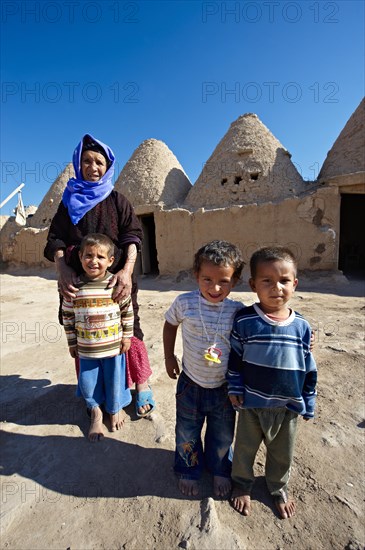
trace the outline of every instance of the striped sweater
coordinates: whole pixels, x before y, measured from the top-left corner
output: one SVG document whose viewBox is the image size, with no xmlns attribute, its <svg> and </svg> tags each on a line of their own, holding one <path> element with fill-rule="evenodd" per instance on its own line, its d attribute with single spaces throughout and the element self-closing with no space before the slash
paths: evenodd
<svg viewBox="0 0 365 550">
<path fill-rule="evenodd" d="M 316 364 L 310 351 L 311 328 L 307 321 L 299 314 L 292 311 L 288 319 L 283 321 L 275 321 L 266 316 L 258 306 L 258 304 L 239 310 L 235 318 L 231 335 L 231 351 L 229 360 L 227 377 L 229 394 L 243 396 L 243 408 L 254 408 L 285 407 L 307 418 L 312 418 L 314 414 L 317 374 Z"/>
<path fill-rule="evenodd" d="M 63 299 L 62 310 L 63 322 L 69 347 L 77 346 L 79 356 L 90 359 L 96 359 L 117 356 L 120 352 L 121 339 L 133 337 L 133 326 L 134 318 L 132 304 L 130 296 L 119 304 L 112 300 L 113 288 L 106 288 L 112 276 L 108 271 L 102 280 L 90 281 L 85 275 L 81 275 L 76 285 L 79 289 L 75 299 Z"/>
</svg>

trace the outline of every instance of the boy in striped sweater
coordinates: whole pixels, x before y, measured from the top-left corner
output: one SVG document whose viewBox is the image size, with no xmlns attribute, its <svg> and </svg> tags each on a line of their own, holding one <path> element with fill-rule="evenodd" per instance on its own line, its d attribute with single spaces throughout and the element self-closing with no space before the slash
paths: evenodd
<svg viewBox="0 0 365 550">
<path fill-rule="evenodd" d="M 267 449 L 265 472 L 266 482 L 281 518 L 289 518 L 295 514 L 295 502 L 288 497 L 287 488 L 293 456 L 298 414 L 306 420 L 313 419 L 316 393 L 317 369 L 310 350 L 311 340 L 311 329 L 307 321 L 287 305 L 298 283 L 296 261 L 291 251 L 283 247 L 266 247 L 255 252 L 250 261 L 251 276 L 250 281 L 251 289 L 258 294 L 259 302 L 238 312 L 235 318 L 231 335 L 231 350 L 228 367 L 228 393 L 233 406 L 240 411 L 237 429 L 232 468 L 232 478 L 235 484 L 231 500 L 233 507 L 245 515 L 249 515 L 251 506 L 250 495 L 254 480 L 253 467 L 255 456 L 263 439 Z"/>
<path fill-rule="evenodd" d="M 71 357 L 80 357 L 80 370 L 77 395 L 84 397 L 87 406 L 91 411 L 91 423 L 88 438 L 93 442 L 104 438 L 102 405 L 109 414 L 112 432 L 123 427 L 124 415 L 123 408 L 131 402 L 131 394 L 126 383 L 126 370 L 125 353 L 130 347 L 130 339 L 133 335 L 133 324 L 134 320 L 132 304 L 130 296 L 118 304 L 112 300 L 113 288 L 108 288 L 108 284 L 113 275 L 107 271 L 114 261 L 114 243 L 105 235 L 96 233 L 87 235 L 81 242 L 79 256 L 84 271 L 77 283 L 78 291 L 75 298 L 63 299 L 62 310 L 63 321 Z"/>
</svg>

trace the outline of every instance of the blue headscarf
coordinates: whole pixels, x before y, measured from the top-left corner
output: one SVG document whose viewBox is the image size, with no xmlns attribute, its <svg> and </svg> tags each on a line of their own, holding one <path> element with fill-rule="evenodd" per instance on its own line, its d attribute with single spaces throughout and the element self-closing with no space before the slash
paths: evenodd
<svg viewBox="0 0 365 550">
<path fill-rule="evenodd" d="M 100 202 L 110 195 L 113 189 L 112 179 L 114 174 L 114 168 L 115 158 L 111 149 L 105 144 L 88 134 L 86 134 L 73 152 L 73 164 L 76 176 L 75 178 L 70 178 L 65 189 L 61 200 L 67 209 L 72 222 L 75 225 L 82 219 L 85 214 Z M 95 182 L 87 181 L 83 179 L 81 169 L 81 158 L 83 150 L 96 150 L 100 146 L 105 153 L 100 152 L 106 159 L 109 167 L 104 175 L 99 181 Z M 89 148 L 88 143 L 93 145 Z"/>
</svg>

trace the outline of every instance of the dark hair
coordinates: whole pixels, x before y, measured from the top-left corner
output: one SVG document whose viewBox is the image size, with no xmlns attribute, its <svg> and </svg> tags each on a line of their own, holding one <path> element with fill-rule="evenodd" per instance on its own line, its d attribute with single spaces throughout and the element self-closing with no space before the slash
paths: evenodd
<svg viewBox="0 0 365 550">
<path fill-rule="evenodd" d="M 295 257 L 291 250 L 285 247 L 279 246 L 271 246 L 269 247 L 264 247 L 254 252 L 250 260 L 250 267 L 251 277 L 254 278 L 256 277 L 257 267 L 259 263 L 267 262 L 280 261 L 286 261 L 292 263 L 294 268 L 295 274 L 296 276 L 297 268 L 297 262 Z"/>
<path fill-rule="evenodd" d="M 83 141 L 83 145 L 81 155 L 81 160 L 83 155 L 86 151 L 91 151 L 96 152 L 100 154 L 105 158 L 107 167 L 109 168 L 110 164 L 110 160 L 106 152 L 102 146 L 91 138 L 91 136 L 87 135 L 86 134 Z"/>
<path fill-rule="evenodd" d="M 241 252 L 234 244 L 221 240 L 213 240 L 200 248 L 196 253 L 194 257 L 193 270 L 195 273 L 199 273 L 201 266 L 203 262 L 209 262 L 219 266 L 228 266 L 234 268 L 233 278 L 238 279 L 240 278 L 244 264 Z"/>
<path fill-rule="evenodd" d="M 115 251 L 114 244 L 111 239 L 107 236 L 103 234 L 97 233 L 93 233 L 85 236 L 82 240 L 80 246 L 80 253 L 82 254 L 87 246 L 94 246 L 106 248 L 108 257 L 109 258 L 113 256 Z"/>
</svg>

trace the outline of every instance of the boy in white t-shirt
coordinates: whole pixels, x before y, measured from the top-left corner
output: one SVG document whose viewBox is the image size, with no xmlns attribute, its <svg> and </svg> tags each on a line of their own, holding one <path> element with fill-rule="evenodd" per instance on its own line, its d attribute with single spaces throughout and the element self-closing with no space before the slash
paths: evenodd
<svg viewBox="0 0 365 550">
<path fill-rule="evenodd" d="M 228 398 L 226 376 L 230 346 L 229 339 L 234 317 L 237 311 L 243 307 L 242 303 L 228 299 L 228 295 L 239 279 L 244 265 L 240 251 L 236 246 L 225 241 L 215 240 L 200 248 L 195 256 L 193 269 L 199 289 L 179 295 L 165 314 L 165 323 L 163 333 L 166 370 L 170 378 L 176 379 L 179 374 L 176 393 L 176 445 L 174 470 L 179 480 L 179 489 L 186 496 L 196 496 L 199 490 L 198 481 L 205 466 L 212 472 L 214 481 L 214 492 L 216 496 L 225 496 L 231 491 L 231 463 L 228 457 L 234 434 L 235 413 Z M 176 357 L 174 353 L 177 329 L 182 324 L 183 354 L 181 375 Z M 203 449 L 201 433 L 205 420 L 207 424 Z"/>
</svg>

